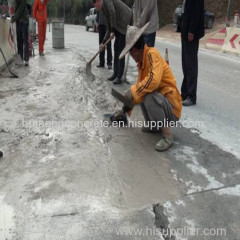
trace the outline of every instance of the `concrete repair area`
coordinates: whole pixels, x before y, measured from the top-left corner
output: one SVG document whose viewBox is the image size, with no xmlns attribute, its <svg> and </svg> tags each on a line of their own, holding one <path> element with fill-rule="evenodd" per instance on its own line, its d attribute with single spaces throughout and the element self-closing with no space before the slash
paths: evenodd
<svg viewBox="0 0 240 240">
<path fill-rule="evenodd" d="M 86 125 L 104 120 L 104 113 L 112 113 L 121 107 L 121 103 L 111 96 L 111 83 L 105 79 L 112 74 L 108 69 L 100 70 L 96 68 L 98 60 L 92 63 L 92 70 L 96 77 L 95 81 L 90 80 L 85 71 L 86 63 L 98 51 L 98 35 L 93 32 L 85 32 L 85 28 L 81 26 L 65 25 L 65 49 L 60 50 L 52 49 L 51 32 L 47 33 L 46 56 L 30 58 L 30 68 L 12 66 L 13 70 L 18 73 L 20 79 L 9 79 L 7 70 L 0 75 L 0 149 L 5 154 L 0 160 L 0 240 L 116 240 L 120 239 L 153 240 L 157 239 L 178 240 L 240 240 L 240 113 L 239 109 L 240 99 L 240 62 L 238 58 L 200 49 L 199 58 L 199 102 L 194 108 L 183 109 L 181 122 L 201 121 L 205 124 L 201 127 L 179 127 L 174 129 L 174 146 L 166 152 L 160 153 L 153 149 L 159 138 L 159 133 L 151 134 L 142 133 L 140 128 L 117 128 Z M 181 45 L 157 39 L 156 47 L 164 54 L 165 48 L 169 48 L 170 65 L 180 87 L 182 79 L 181 58 Z M 133 85 L 137 75 L 136 64 L 130 59 L 128 79 Z M 144 120 L 138 105 L 133 111 L 132 120 Z M 179 229 L 177 236 L 169 236 L 169 229 Z M 191 234 L 181 233 L 185 229 L 191 230 Z M 78 123 L 87 123 L 84 127 Z"/>
</svg>

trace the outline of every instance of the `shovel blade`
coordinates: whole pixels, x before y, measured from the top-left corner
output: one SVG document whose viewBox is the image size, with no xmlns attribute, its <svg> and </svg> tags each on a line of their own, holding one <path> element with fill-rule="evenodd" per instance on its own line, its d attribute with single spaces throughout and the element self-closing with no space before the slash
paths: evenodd
<svg viewBox="0 0 240 240">
<path fill-rule="evenodd" d="M 95 77 L 91 70 L 91 65 L 92 64 L 88 63 L 86 65 L 86 74 L 94 80 L 95 78 Z"/>
</svg>

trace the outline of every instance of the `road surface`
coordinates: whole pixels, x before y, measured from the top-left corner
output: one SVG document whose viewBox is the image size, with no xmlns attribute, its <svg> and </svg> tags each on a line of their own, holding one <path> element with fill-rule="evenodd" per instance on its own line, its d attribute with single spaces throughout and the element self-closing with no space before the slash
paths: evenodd
<svg viewBox="0 0 240 240">
<path fill-rule="evenodd" d="M 93 83 L 85 72 L 86 61 L 90 59 L 98 49 L 98 34 L 91 32 L 85 32 L 85 27 L 65 25 L 65 49 L 60 50 L 52 49 L 51 32 L 47 36 L 45 57 L 37 56 L 31 59 L 29 68 L 21 67 L 12 67 L 20 75 L 19 79 L 6 78 L 7 72 L 3 73 L 0 79 L 0 148 L 5 154 L 0 160 L 0 240 L 11 239 L 27 240 L 58 239 L 68 240 L 109 239 L 175 239 L 164 234 L 168 229 L 186 229 L 183 234 L 180 230 L 176 239 L 188 240 L 211 239 L 236 240 L 240 239 L 240 147 L 240 113 L 239 109 L 240 99 L 240 62 L 237 58 L 200 49 L 199 58 L 199 72 L 198 101 L 196 106 L 183 109 L 181 121 L 186 127 L 174 128 L 175 144 L 168 152 L 158 153 L 153 148 L 159 138 L 159 134 L 143 134 L 139 128 L 116 128 L 100 126 L 98 122 L 103 120 L 103 114 L 113 112 L 122 105 L 111 97 L 111 84 L 105 79 L 112 74 L 108 69 L 96 69 L 97 61 L 92 64 L 92 69 L 97 78 Z M 158 40 L 156 46 L 163 55 L 167 46 L 169 50 L 170 63 L 180 88 L 182 78 L 180 45 Z M 136 65 L 131 59 L 129 69 L 128 80 L 133 84 L 137 75 Z M 134 109 L 131 120 L 143 120 L 139 106 Z"/>
</svg>

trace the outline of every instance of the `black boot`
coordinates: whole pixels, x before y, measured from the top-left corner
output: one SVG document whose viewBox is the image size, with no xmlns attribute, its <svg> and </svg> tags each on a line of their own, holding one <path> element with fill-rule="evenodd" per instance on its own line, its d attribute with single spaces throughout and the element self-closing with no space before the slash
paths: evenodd
<svg viewBox="0 0 240 240">
<path fill-rule="evenodd" d="M 113 81 L 113 84 L 117 85 L 122 83 L 121 79 L 118 77 Z"/>
<path fill-rule="evenodd" d="M 107 79 L 110 81 L 112 81 L 116 79 L 116 75 L 113 74 L 112 76 Z"/>
</svg>

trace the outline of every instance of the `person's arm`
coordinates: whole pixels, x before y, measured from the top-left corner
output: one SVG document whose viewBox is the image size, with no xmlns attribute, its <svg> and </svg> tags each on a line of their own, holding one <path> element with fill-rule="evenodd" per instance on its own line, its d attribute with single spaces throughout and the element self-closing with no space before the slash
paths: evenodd
<svg viewBox="0 0 240 240">
<path fill-rule="evenodd" d="M 147 0 L 145 6 L 144 10 L 142 11 L 141 15 L 135 24 L 136 24 L 136 26 L 140 28 L 144 26 L 146 23 L 150 21 L 151 14 L 152 14 L 154 9 L 155 3 L 156 0 Z M 139 10 L 135 9 L 136 12 Z"/>
<path fill-rule="evenodd" d="M 164 63 L 156 54 L 152 53 L 148 53 L 149 71 L 148 75 L 141 81 L 131 87 L 132 93 L 134 99 L 134 103 L 137 104 L 143 102 L 144 98 L 145 95 L 154 91 L 157 90 L 162 79 L 164 67 Z"/>
<path fill-rule="evenodd" d="M 106 25 L 106 33 L 103 40 L 102 44 L 103 44 L 109 39 L 111 32 L 111 25 L 108 19 L 105 17 Z"/>
<path fill-rule="evenodd" d="M 110 23 L 111 29 L 109 30 L 113 33 L 116 28 L 116 13 L 115 8 L 113 3 L 114 2 L 110 0 L 110 1 L 108 0 L 106 2 L 105 0 L 106 8 L 106 9 L 110 17 Z"/>
<path fill-rule="evenodd" d="M 36 19 L 36 16 L 38 8 L 38 0 L 35 0 L 33 8 L 33 19 Z"/>
<path fill-rule="evenodd" d="M 201 14 L 204 14 L 204 0 L 195 0 L 195 4 L 192 15 L 193 17 L 191 22 L 189 26 L 190 26 L 189 29 L 189 33 L 191 33 L 195 35 L 196 33 L 196 29 L 200 19 L 201 19 Z"/>
<path fill-rule="evenodd" d="M 17 21 L 21 18 L 24 13 L 24 11 L 26 11 L 27 4 L 26 0 L 21 0 L 21 1 L 20 5 L 12 18 L 12 22 L 16 22 Z"/>
</svg>

